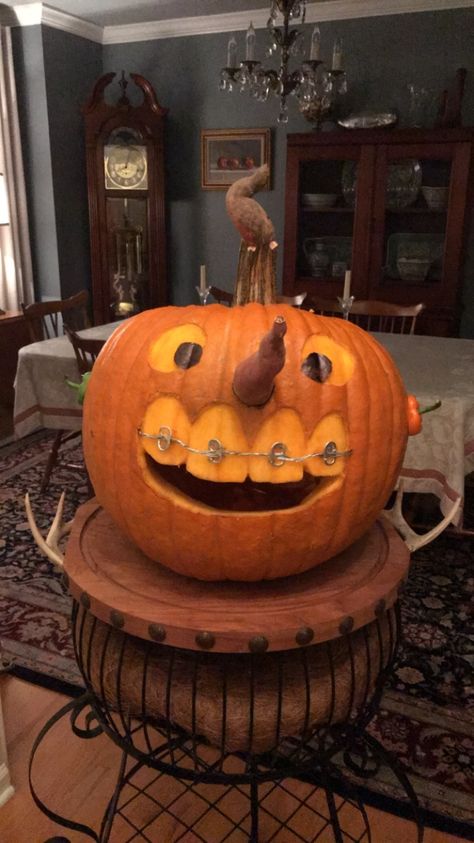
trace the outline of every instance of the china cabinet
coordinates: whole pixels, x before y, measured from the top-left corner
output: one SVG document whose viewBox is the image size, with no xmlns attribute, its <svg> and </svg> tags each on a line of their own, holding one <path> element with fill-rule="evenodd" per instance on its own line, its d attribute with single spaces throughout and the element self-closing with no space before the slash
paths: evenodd
<svg viewBox="0 0 474 843">
<path fill-rule="evenodd" d="M 351 293 L 358 299 L 375 299 L 404 304 L 425 303 L 427 309 L 420 321 L 420 332 L 442 336 L 456 335 L 460 316 L 464 240 L 473 170 L 472 159 L 474 129 L 384 129 L 378 130 L 352 130 L 288 135 L 287 149 L 283 293 L 293 295 L 302 292 L 332 299 L 342 295 L 345 270 L 351 269 Z"/>
<path fill-rule="evenodd" d="M 130 316 L 141 310 L 167 304 L 164 174 L 164 123 L 167 110 L 159 104 L 151 84 L 140 75 L 131 73 L 131 94 L 126 90 L 129 84 L 123 72 L 118 83 L 119 97 L 114 104 L 105 95 L 106 88 L 114 81 L 115 73 L 104 74 L 96 83 L 91 97 L 83 108 L 86 140 L 94 322 L 98 324 Z"/>
</svg>

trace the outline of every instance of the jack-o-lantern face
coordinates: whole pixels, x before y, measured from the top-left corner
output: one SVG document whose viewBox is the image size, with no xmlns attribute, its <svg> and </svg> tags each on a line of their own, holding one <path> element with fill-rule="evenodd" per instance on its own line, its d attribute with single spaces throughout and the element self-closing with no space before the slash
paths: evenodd
<svg viewBox="0 0 474 843">
<path fill-rule="evenodd" d="M 110 339 L 94 367 L 84 407 L 84 445 L 87 464 L 98 499 L 118 524 L 146 554 L 179 572 L 205 579 L 264 579 L 301 572 L 334 555 L 361 535 L 380 512 L 394 485 L 407 439 L 406 396 L 396 369 L 386 352 L 366 333 L 339 319 L 328 319 L 287 306 L 250 304 L 236 309 L 219 306 L 168 308 L 145 312 L 119 328 Z M 251 402 L 237 388 L 239 366 L 254 355 L 279 315 L 285 319 L 284 358 L 263 403 Z"/>
</svg>

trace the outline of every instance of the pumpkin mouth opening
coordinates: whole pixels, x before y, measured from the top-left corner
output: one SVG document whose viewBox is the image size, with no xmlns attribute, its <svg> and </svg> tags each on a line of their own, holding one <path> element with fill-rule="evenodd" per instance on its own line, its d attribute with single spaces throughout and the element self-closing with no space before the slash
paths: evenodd
<svg viewBox="0 0 474 843">
<path fill-rule="evenodd" d="M 275 484 L 254 482 L 248 478 L 242 483 L 208 481 L 198 478 L 188 472 L 184 466 L 175 466 L 159 464 L 147 454 L 145 454 L 147 467 L 155 481 L 168 484 L 189 498 L 217 510 L 249 512 L 259 512 L 289 509 L 299 506 L 308 498 L 338 478 L 330 477 L 318 477 L 305 473 L 300 481 Z"/>
</svg>

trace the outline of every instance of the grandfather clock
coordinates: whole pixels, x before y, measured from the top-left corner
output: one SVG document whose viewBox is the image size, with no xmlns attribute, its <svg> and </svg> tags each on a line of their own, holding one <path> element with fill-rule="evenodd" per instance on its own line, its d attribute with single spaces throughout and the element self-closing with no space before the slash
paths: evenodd
<svg viewBox="0 0 474 843">
<path fill-rule="evenodd" d="M 138 104 L 129 100 L 127 93 L 128 82 L 123 71 L 119 81 L 120 93 L 115 105 L 105 100 L 105 90 L 117 74 L 109 73 L 98 79 L 90 98 L 83 108 L 85 124 L 92 275 L 92 291 L 94 322 L 98 324 L 133 315 L 141 310 L 167 304 L 165 207 L 164 198 L 164 119 L 168 109 L 160 106 L 150 83 L 140 75 L 131 73 L 130 77 L 137 89 Z"/>
</svg>

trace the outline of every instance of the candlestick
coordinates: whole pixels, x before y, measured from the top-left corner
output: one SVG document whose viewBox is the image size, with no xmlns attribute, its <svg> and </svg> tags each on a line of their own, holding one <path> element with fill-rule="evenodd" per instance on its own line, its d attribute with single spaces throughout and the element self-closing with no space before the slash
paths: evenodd
<svg viewBox="0 0 474 843">
<path fill-rule="evenodd" d="M 311 38 L 310 47 L 310 61 L 319 61 L 320 57 L 320 28 L 316 25 L 313 30 Z"/>
<path fill-rule="evenodd" d="M 346 269 L 344 280 L 343 297 L 342 295 L 343 300 L 347 300 L 350 298 L 351 276 L 351 271 Z"/>
<path fill-rule="evenodd" d="M 256 32 L 251 21 L 246 34 L 246 61 L 255 61 Z"/>
<path fill-rule="evenodd" d="M 343 56 L 342 49 L 342 38 L 337 38 L 334 43 L 333 52 L 332 66 L 332 70 L 342 70 L 342 60 Z"/>
<path fill-rule="evenodd" d="M 354 296 L 350 296 L 347 298 L 338 297 L 339 304 L 340 304 L 344 319 L 349 321 L 349 315 L 353 304 L 355 299 Z"/>
<path fill-rule="evenodd" d="M 203 291 L 206 289 L 206 266 L 201 264 L 200 269 L 200 290 Z"/>
<path fill-rule="evenodd" d="M 232 34 L 228 42 L 227 51 L 227 68 L 232 69 L 237 67 L 237 43 L 235 38 Z"/>
<path fill-rule="evenodd" d="M 211 286 L 202 288 L 200 286 L 196 286 L 196 290 L 198 294 L 200 301 L 201 305 L 205 305 L 207 302 L 207 300 L 211 291 Z"/>
</svg>

